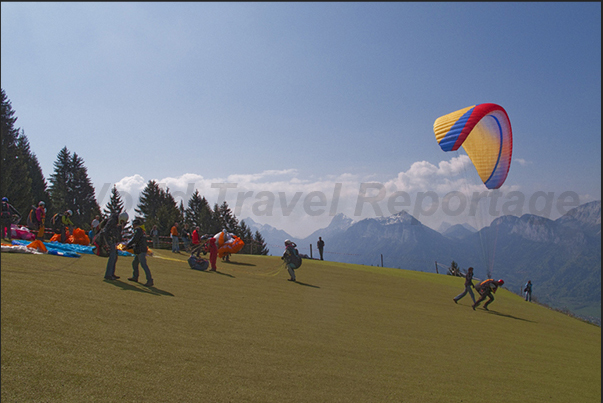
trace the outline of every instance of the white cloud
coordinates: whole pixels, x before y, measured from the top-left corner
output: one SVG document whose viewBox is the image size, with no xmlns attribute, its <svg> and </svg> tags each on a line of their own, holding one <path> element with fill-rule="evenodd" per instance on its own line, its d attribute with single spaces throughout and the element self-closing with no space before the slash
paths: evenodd
<svg viewBox="0 0 603 403">
<path fill-rule="evenodd" d="M 176 177 L 168 177 L 154 180 L 163 187 L 168 188 L 178 203 L 183 202 L 185 206 L 196 189 L 212 206 L 225 200 L 239 219 L 250 218 L 261 224 L 268 224 L 288 232 L 294 236 L 305 236 L 316 230 L 327 226 L 335 214 L 342 213 L 355 220 L 378 216 L 388 216 L 405 210 L 427 225 L 436 229 L 442 221 L 457 223 L 467 222 L 467 211 L 461 211 L 462 203 L 466 203 L 468 209 L 473 194 L 491 195 L 484 186 L 467 155 L 459 155 L 435 165 L 426 161 L 415 162 L 409 169 L 382 183 L 369 180 L 373 175 L 360 176 L 348 173 L 327 176 L 313 180 L 302 178 L 297 170 L 292 169 L 264 171 L 256 174 L 233 174 L 223 178 L 205 178 L 200 175 L 189 173 Z M 122 196 L 127 193 L 131 201 L 128 207 L 133 211 L 139 195 L 148 182 L 140 174 L 122 178 L 116 185 Z M 489 223 L 494 217 L 481 217 L 482 222 L 476 222 L 475 216 L 468 222 L 473 226 L 480 227 Z M 519 190 L 517 186 L 504 186 L 499 190 L 504 193 Z M 368 190 L 363 195 L 361 191 L 363 183 L 372 185 L 364 185 Z"/>
</svg>

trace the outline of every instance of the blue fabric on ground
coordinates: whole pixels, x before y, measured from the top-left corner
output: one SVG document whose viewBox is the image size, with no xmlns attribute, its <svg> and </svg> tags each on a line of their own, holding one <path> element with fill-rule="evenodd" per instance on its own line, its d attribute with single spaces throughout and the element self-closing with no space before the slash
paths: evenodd
<svg viewBox="0 0 603 403">
<path fill-rule="evenodd" d="M 54 241 L 56 242 L 43 242 L 43 243 L 49 251 L 54 250 L 65 252 L 77 253 L 86 254 L 94 254 L 92 246 L 88 246 L 76 244 L 66 244 Z M 19 240 L 13 240 L 13 244 L 23 245 L 28 246 L 32 241 Z M 118 250 L 118 255 L 123 256 L 134 256 L 131 252 L 123 251 Z"/>
</svg>

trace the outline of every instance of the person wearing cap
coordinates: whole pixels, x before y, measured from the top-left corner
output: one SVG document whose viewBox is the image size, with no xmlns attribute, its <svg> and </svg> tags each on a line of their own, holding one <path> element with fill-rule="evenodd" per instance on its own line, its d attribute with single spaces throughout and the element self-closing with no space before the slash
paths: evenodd
<svg viewBox="0 0 603 403">
<path fill-rule="evenodd" d="M 133 274 L 128 280 L 131 281 L 138 282 L 139 272 L 138 266 L 140 265 L 145 273 L 146 279 L 145 287 L 152 287 L 154 283 L 151 273 L 147 264 L 146 258 L 147 250 L 148 250 L 145 233 L 142 227 L 142 220 L 139 218 L 135 218 L 132 223 L 134 230 L 133 236 L 126 246 L 127 249 L 132 248 L 135 256 L 132 262 Z"/>
<path fill-rule="evenodd" d="M 102 237 L 104 242 L 107 244 L 109 251 L 109 255 L 104 278 L 106 280 L 115 280 L 121 278 L 115 275 L 116 262 L 118 258 L 117 249 L 117 245 L 122 239 L 122 231 L 129 218 L 128 214 L 125 212 L 119 213 L 113 212 L 99 233 Z"/>
<path fill-rule="evenodd" d="M 46 210 L 44 201 L 39 201 L 38 206 L 35 211 L 36 217 L 37 222 L 39 227 L 38 228 L 36 239 L 43 240 L 44 240 Z"/>
<path fill-rule="evenodd" d="M 464 287 L 465 287 L 464 291 L 460 293 L 460 294 L 453 298 L 454 302 L 457 303 L 461 299 L 468 293 L 473 301 L 474 304 L 476 302 L 474 294 L 471 288 L 474 287 L 473 282 L 472 284 L 473 272 L 474 271 L 473 267 L 469 267 L 466 274 Z"/>
<path fill-rule="evenodd" d="M 488 311 L 488 305 L 494 301 L 494 294 L 500 286 L 504 285 L 504 281 L 501 279 L 499 280 L 487 279 L 478 284 L 475 288 L 479 292 L 481 296 L 472 306 L 473 310 L 483 301 L 487 298 L 490 299 L 484 304 L 483 308 Z"/>
</svg>

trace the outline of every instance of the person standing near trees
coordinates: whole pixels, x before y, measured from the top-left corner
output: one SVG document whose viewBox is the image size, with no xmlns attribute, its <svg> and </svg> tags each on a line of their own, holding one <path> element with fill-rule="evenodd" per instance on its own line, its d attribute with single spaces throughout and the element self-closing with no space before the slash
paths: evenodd
<svg viewBox="0 0 603 403">
<path fill-rule="evenodd" d="M 188 253 L 191 240 L 190 239 L 191 235 L 187 223 L 185 223 L 181 231 L 181 235 L 183 243 L 183 247 L 186 252 Z"/>
<path fill-rule="evenodd" d="M 317 243 L 317 247 L 319 251 L 320 259 L 320 260 L 324 260 L 323 257 L 323 252 L 325 243 L 324 242 L 322 239 L 322 237 L 319 237 L 319 239 Z"/>
<path fill-rule="evenodd" d="M 153 245 L 153 249 L 157 249 L 159 244 L 159 232 L 157 228 L 157 225 L 154 225 L 151 230 L 150 233 L 150 237 L 151 235 Z"/>
<path fill-rule="evenodd" d="M 453 298 L 454 302 L 457 303 L 461 299 L 462 299 L 468 292 L 471 297 L 473 301 L 474 305 L 475 303 L 475 297 L 473 292 L 471 288 L 474 287 L 473 282 L 472 284 L 473 272 L 474 271 L 473 267 L 469 267 L 467 271 L 467 273 L 465 277 L 465 285 L 464 283 L 465 288 L 463 292 Z"/>
<path fill-rule="evenodd" d="M 118 258 L 117 249 L 117 245 L 122 239 L 122 231 L 129 218 L 128 214 L 124 212 L 121 213 L 112 213 L 106 223 L 102 228 L 98 235 L 102 237 L 104 242 L 107 244 L 109 251 L 109 255 L 104 278 L 107 280 L 115 280 L 121 278 L 115 275 L 116 263 Z"/>
<path fill-rule="evenodd" d="M 134 230 L 134 234 L 132 238 L 127 244 L 126 249 L 132 248 L 135 256 L 132 262 L 133 274 L 128 280 L 131 281 L 138 282 L 139 272 L 138 266 L 140 265 L 145 273 L 146 279 L 144 286 L 151 287 L 154 285 L 154 281 L 152 277 L 146 260 L 146 256 L 148 248 L 146 242 L 146 237 L 142 225 L 142 220 L 139 218 L 135 218 L 132 223 Z"/>
<path fill-rule="evenodd" d="M 216 240 L 214 237 L 210 237 L 208 242 L 208 246 L 210 257 L 210 261 L 211 267 L 210 271 L 215 271 L 217 270 L 216 261 L 217 263 L 218 252 L 218 248 L 216 244 Z"/>
<path fill-rule="evenodd" d="M 66 243 L 67 239 L 66 230 L 68 229 L 70 233 L 70 235 L 73 235 L 73 227 L 74 225 L 70 218 L 72 215 L 72 211 L 70 210 L 66 210 L 64 214 L 61 217 L 61 223 L 60 242 L 62 243 Z"/>
<path fill-rule="evenodd" d="M 37 208 L 35 212 L 38 225 L 38 230 L 36 238 L 43 241 L 44 240 L 45 230 L 45 224 L 46 212 L 45 203 L 44 201 L 40 201 Z"/>
<path fill-rule="evenodd" d="M 178 228 L 178 224 L 176 221 L 170 231 L 170 235 L 172 239 L 172 253 L 180 253 L 179 246 L 179 240 L 178 236 L 179 236 Z"/>
<path fill-rule="evenodd" d="M 10 204 L 7 197 L 2 197 L 2 203 L 0 216 L 2 231 L 2 237 L 6 237 L 10 242 L 12 239 L 12 232 L 11 225 L 14 219 L 19 218 L 20 220 L 21 216 L 20 213 Z"/>
</svg>

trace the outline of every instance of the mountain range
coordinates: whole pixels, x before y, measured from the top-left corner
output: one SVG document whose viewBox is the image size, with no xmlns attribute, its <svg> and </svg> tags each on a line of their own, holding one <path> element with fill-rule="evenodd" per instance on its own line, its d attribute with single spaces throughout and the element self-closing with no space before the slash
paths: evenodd
<svg viewBox="0 0 603 403">
<path fill-rule="evenodd" d="M 533 295 L 536 300 L 557 309 L 569 311 L 576 315 L 601 320 L 601 200 L 580 205 L 556 220 L 526 213 L 520 217 L 508 215 L 497 218 L 488 226 L 478 231 L 467 225 L 442 225 L 439 232 L 426 226 L 405 211 L 387 217 L 369 218 L 356 222 L 342 214 L 335 215 L 329 225 L 302 239 L 297 239 L 282 231 L 268 225 L 261 225 L 248 218 L 243 220 L 253 231 L 258 230 L 263 236 L 272 255 L 281 255 L 283 248 L 283 240 L 288 238 L 297 243 L 300 253 L 317 257 L 316 242 L 320 235 L 325 242 L 325 259 L 339 262 L 436 272 L 436 262 L 449 266 L 454 260 L 463 271 L 470 266 L 474 266 L 475 278 L 482 279 L 492 277 L 505 279 L 505 288 L 520 294 L 524 284 L 530 279 L 534 285 Z"/>
</svg>

